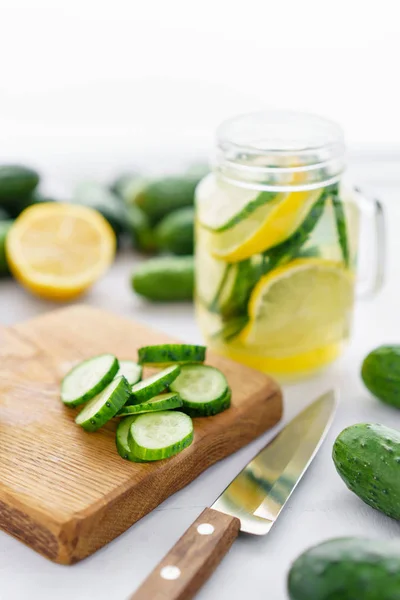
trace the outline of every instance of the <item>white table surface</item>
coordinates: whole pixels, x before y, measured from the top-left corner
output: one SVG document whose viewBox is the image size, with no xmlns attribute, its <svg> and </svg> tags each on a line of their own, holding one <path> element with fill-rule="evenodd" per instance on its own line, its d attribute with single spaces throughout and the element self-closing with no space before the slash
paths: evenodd
<svg viewBox="0 0 400 600">
<path fill-rule="evenodd" d="M 334 423 L 325 443 L 270 534 L 260 538 L 242 535 L 237 541 L 214 575 L 198 595 L 199 600 L 242 600 L 245 596 L 257 600 L 283 600 L 287 598 L 285 589 L 286 575 L 291 561 L 308 546 L 330 537 L 356 535 L 387 538 L 400 536 L 400 525 L 365 505 L 349 492 L 336 473 L 330 456 L 334 438 L 345 426 L 362 421 L 378 422 L 400 428 L 400 411 L 384 406 L 371 397 L 360 382 L 359 373 L 362 359 L 369 350 L 381 343 L 400 342 L 399 293 L 400 269 L 400 181 L 397 167 L 386 177 L 385 167 L 381 164 L 380 178 L 376 168 L 360 168 L 357 172 L 357 181 L 376 193 L 386 202 L 388 217 L 389 249 L 388 279 L 384 290 L 373 300 L 359 302 L 356 312 L 352 342 L 343 357 L 325 372 L 307 381 L 284 386 L 285 410 L 283 423 L 326 389 L 334 385 L 340 389 L 341 400 Z M 191 484 L 168 500 L 114 541 L 91 557 L 72 567 L 53 564 L 10 536 L 0 531 L 0 600 L 91 600 L 124 600 L 129 596 L 200 512 L 215 499 L 233 477 L 274 433 L 270 432 L 251 445 L 211 468 Z M 120 257 L 111 271 L 83 301 L 145 322 L 190 342 L 201 341 L 190 304 L 162 307 L 145 304 L 133 295 L 129 287 L 129 273 L 139 259 L 130 253 Z M 12 281 L 0 282 L 0 322 L 10 324 L 26 319 L 53 308 L 52 304 L 30 297 Z"/>
</svg>

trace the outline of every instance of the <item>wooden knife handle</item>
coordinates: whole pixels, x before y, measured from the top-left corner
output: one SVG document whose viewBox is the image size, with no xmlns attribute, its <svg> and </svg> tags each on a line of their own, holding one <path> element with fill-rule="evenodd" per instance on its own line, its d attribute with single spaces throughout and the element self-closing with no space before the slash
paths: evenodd
<svg viewBox="0 0 400 600">
<path fill-rule="evenodd" d="M 191 600 L 203 584 L 210 576 L 228 551 L 238 535 L 240 527 L 240 520 L 236 518 L 214 510 L 207 507 L 153 571 L 137 591 L 131 596 L 129 600 Z"/>
</svg>

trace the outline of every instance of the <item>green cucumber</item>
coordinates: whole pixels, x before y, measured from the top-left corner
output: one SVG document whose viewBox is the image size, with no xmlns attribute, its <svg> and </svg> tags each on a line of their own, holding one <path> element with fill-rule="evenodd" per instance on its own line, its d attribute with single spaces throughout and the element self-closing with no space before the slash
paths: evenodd
<svg viewBox="0 0 400 600">
<path fill-rule="evenodd" d="M 13 223 L 13 220 L 2 220 L 0 223 L 0 277 L 8 275 L 10 273 L 6 256 L 5 246 L 6 242 L 6 238 L 9 231 Z"/>
<path fill-rule="evenodd" d="M 125 459 L 134 462 L 145 462 L 140 459 L 134 455 L 129 445 L 128 440 L 129 431 L 132 424 L 135 420 L 137 416 L 132 416 L 122 419 L 118 425 L 116 432 L 116 444 L 117 450 L 120 456 Z"/>
<path fill-rule="evenodd" d="M 117 373 L 119 368 L 119 363 L 116 357 L 111 354 L 104 354 L 86 360 L 80 363 L 67 373 L 63 379 L 61 385 L 61 400 L 68 406 L 77 406 L 91 399 L 98 394 L 113 380 Z"/>
<path fill-rule="evenodd" d="M 115 379 L 97 395 L 89 401 L 75 419 L 76 423 L 81 426 L 87 431 L 92 432 L 96 431 L 116 415 L 119 410 L 124 406 L 130 395 L 130 387 L 125 378 L 122 376 Z"/>
<path fill-rule="evenodd" d="M 188 206 L 193 206 L 195 189 L 197 185 L 197 179 L 192 177 L 170 176 L 157 179 L 144 183 L 136 188 L 136 193 L 131 198 L 148 216 L 152 224 L 159 222 L 164 217 L 168 214 L 178 209 Z"/>
<path fill-rule="evenodd" d="M 218 331 L 216 331 L 211 337 L 216 340 L 222 340 L 228 342 L 236 337 L 244 328 L 248 324 L 249 320 L 249 316 L 240 316 L 227 321 Z"/>
<path fill-rule="evenodd" d="M 194 230 L 195 212 L 193 207 L 186 207 L 174 211 L 163 218 L 155 229 L 155 237 L 158 249 L 162 251 L 171 253 L 177 255 L 188 255 L 193 254 L 194 246 Z"/>
<path fill-rule="evenodd" d="M 400 345 L 387 345 L 381 346 L 375 349 L 367 355 L 363 362 L 361 374 L 364 383 L 371 393 L 382 401 L 386 403 L 400 408 Z"/>
<path fill-rule="evenodd" d="M 187 257 L 163 257 L 151 259 L 139 266 L 134 272 L 132 276 L 132 287 L 136 293 L 152 301 L 161 302 L 187 301 L 193 299 L 194 283 L 194 259 L 191 255 Z"/>
<path fill-rule="evenodd" d="M 231 404 L 231 400 L 232 392 L 230 388 L 228 388 L 225 393 L 225 395 L 217 401 L 202 404 L 200 408 L 198 407 L 194 407 L 193 403 L 189 407 L 189 403 L 185 402 L 182 410 L 187 414 L 193 418 L 196 417 L 207 417 L 215 415 L 220 413 L 230 408 Z"/>
<path fill-rule="evenodd" d="M 107 220 L 118 236 L 127 229 L 127 223 L 128 219 L 126 206 L 120 199 L 108 189 L 100 184 L 95 182 L 88 181 L 80 183 L 75 189 L 72 200 L 75 203 L 90 207 L 101 213 L 103 217 Z"/>
<path fill-rule="evenodd" d="M 182 364 L 190 362 L 191 363 L 204 362 L 205 358 L 206 350 L 205 346 L 185 344 L 163 344 L 141 347 L 138 351 L 138 360 L 141 365 L 164 367 L 176 363 Z"/>
<path fill-rule="evenodd" d="M 263 275 L 271 271 L 283 262 L 288 262 L 297 255 L 308 240 L 310 236 L 323 214 L 327 198 L 332 194 L 331 187 L 326 187 L 322 192 L 319 198 L 312 207 L 302 223 L 299 227 L 288 239 L 267 251 L 265 254 L 268 259 L 265 266 Z"/>
<path fill-rule="evenodd" d="M 153 461 L 168 458 L 180 452 L 192 443 L 193 437 L 193 422 L 189 416 L 179 411 L 161 411 L 159 412 L 149 413 L 138 416 L 131 425 L 128 437 L 129 445 L 134 455 L 145 461 Z"/>
<path fill-rule="evenodd" d="M 2 221 L 6 221 L 10 220 L 10 215 L 7 211 L 2 208 L 0 208 L 0 222 Z"/>
<path fill-rule="evenodd" d="M 135 362 L 130 360 L 119 360 L 119 368 L 117 376 L 124 376 L 130 385 L 134 385 L 140 381 L 142 377 L 142 372 L 143 370 L 141 366 Z"/>
<path fill-rule="evenodd" d="M 142 403 L 133 405 L 124 406 L 116 416 L 125 416 L 158 411 L 169 410 L 182 407 L 183 403 L 178 393 L 166 393 L 157 395 L 150 399 Z"/>
<path fill-rule="evenodd" d="M 357 538 L 340 538 L 323 542 L 307 550 L 293 563 L 288 576 L 288 589 L 291 600 L 400 600 L 400 544 L 398 540 L 384 540 Z"/>
<path fill-rule="evenodd" d="M 261 264 L 249 259 L 247 259 L 233 265 L 227 277 L 218 301 L 218 311 L 221 315 L 224 321 L 240 316 L 245 316 L 247 313 L 247 307 L 251 293 L 261 274 Z"/>
<path fill-rule="evenodd" d="M 197 415 L 205 416 L 215 414 L 224 410 L 229 406 L 230 398 L 227 402 L 227 392 L 229 389 L 228 383 L 223 373 L 214 367 L 196 364 L 194 365 L 182 365 L 180 374 L 170 385 L 171 391 L 176 392 L 180 395 L 185 409 L 195 410 Z"/>
<path fill-rule="evenodd" d="M 342 255 L 343 260 L 345 265 L 349 267 L 350 259 L 349 245 L 348 238 L 347 227 L 345 211 L 344 204 L 339 195 L 339 186 L 336 184 L 334 192 L 332 196 L 332 203 L 335 217 L 338 240 Z"/>
<path fill-rule="evenodd" d="M 131 396 L 127 404 L 136 404 L 141 403 L 153 397 L 162 392 L 177 378 L 180 373 L 181 369 L 178 365 L 171 366 L 139 382 L 131 387 Z"/>
<path fill-rule="evenodd" d="M 110 191 L 125 201 L 126 191 L 132 183 L 134 183 L 141 179 L 141 177 L 139 173 L 135 171 L 130 171 L 121 174 L 117 176 L 109 186 Z"/>
<path fill-rule="evenodd" d="M 224 223 L 216 227 L 203 223 L 201 224 L 204 228 L 216 233 L 222 232 L 230 229 L 247 218 L 257 209 L 276 200 L 278 195 L 278 192 L 271 192 L 265 191 L 259 193 L 255 198 L 247 203 L 244 207 L 231 217 Z"/>
<path fill-rule="evenodd" d="M 156 249 L 156 243 L 155 236 L 152 230 L 148 217 L 139 207 L 134 204 L 127 206 L 127 227 L 130 234 L 133 246 L 139 251 L 147 253 L 153 253 Z"/>
<path fill-rule="evenodd" d="M 338 472 L 349 489 L 367 504 L 393 518 L 400 520 L 400 480 L 398 475 L 400 456 L 400 432 L 379 424 L 367 424 L 363 423 L 350 426 L 341 432 L 334 443 L 333 452 L 333 461 Z"/>
<path fill-rule="evenodd" d="M 39 175 L 34 169 L 19 165 L 0 165 L 0 206 L 12 214 L 16 213 L 16 207 L 21 201 L 30 196 L 37 186 L 39 181 Z"/>
</svg>

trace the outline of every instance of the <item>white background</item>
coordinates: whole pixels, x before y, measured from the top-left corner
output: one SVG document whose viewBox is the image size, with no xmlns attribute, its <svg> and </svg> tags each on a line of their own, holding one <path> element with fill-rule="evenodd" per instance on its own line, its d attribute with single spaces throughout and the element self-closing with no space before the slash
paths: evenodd
<svg viewBox="0 0 400 600">
<path fill-rule="evenodd" d="M 398 61 L 400 53 L 400 22 L 396 0 L 369 2 L 362 0 L 340 0 L 324 2 L 317 0 L 247 0 L 243 3 L 226 0 L 0 0 L 0 157 L 26 157 L 42 166 L 48 149 L 52 151 L 54 165 L 64 160 L 85 164 L 89 174 L 94 147 L 99 155 L 112 155 L 116 164 L 128 156 L 136 157 L 172 146 L 208 150 L 215 126 L 225 117 L 246 111 L 265 108 L 290 108 L 316 112 L 339 121 L 343 125 L 350 148 L 363 151 L 400 148 L 399 92 Z"/>
</svg>

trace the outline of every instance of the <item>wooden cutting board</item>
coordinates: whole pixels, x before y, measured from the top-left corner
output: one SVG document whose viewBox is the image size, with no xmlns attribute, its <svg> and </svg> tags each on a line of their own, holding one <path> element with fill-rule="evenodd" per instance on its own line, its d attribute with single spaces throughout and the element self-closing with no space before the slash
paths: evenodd
<svg viewBox="0 0 400 600">
<path fill-rule="evenodd" d="M 223 358 L 208 354 L 207 362 L 220 368 L 226 375 L 233 390 L 232 408 L 214 417 L 195 420 L 195 439 L 190 447 L 177 456 L 160 462 L 143 464 L 131 463 L 119 457 L 115 447 L 115 422 L 109 423 L 97 433 L 87 433 L 73 422 L 78 410 L 65 408 L 58 397 L 61 378 L 76 362 L 99 353 L 110 352 L 121 358 L 136 359 L 138 346 L 172 341 L 169 337 L 142 325 L 96 309 L 81 305 L 53 312 L 13 327 L 0 329 L 0 527 L 55 562 L 70 564 L 85 558 L 119 535 L 172 494 L 186 485 L 212 464 L 234 452 L 278 422 L 282 412 L 281 391 L 275 382 L 263 374 Z"/>
</svg>

